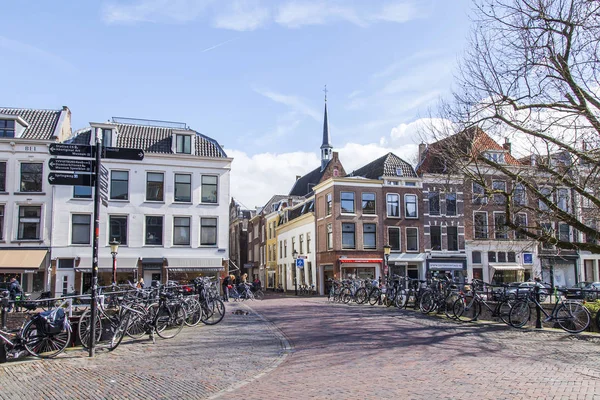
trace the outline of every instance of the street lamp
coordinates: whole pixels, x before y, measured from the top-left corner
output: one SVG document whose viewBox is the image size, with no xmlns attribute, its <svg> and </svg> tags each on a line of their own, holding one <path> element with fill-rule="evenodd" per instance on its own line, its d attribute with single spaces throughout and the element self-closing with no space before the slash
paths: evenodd
<svg viewBox="0 0 600 400">
<path fill-rule="evenodd" d="M 298 253 L 295 249 L 292 254 L 292 256 L 294 260 L 294 279 L 295 293 L 296 297 L 298 295 L 297 286 L 297 272 L 296 261 L 298 257 Z"/>
<path fill-rule="evenodd" d="M 389 263 L 389 258 L 391 250 L 391 246 L 388 244 L 384 246 L 383 245 L 385 259 L 385 263 L 384 274 L 386 275 L 388 282 L 389 280 L 389 266 L 388 261 Z"/>
<path fill-rule="evenodd" d="M 118 248 L 120 244 L 121 243 L 114 238 L 113 239 L 110 243 L 109 243 L 111 251 L 112 259 L 113 263 L 112 267 L 113 271 L 112 285 L 115 286 L 116 284 L 116 275 L 117 271 L 116 256 L 118 252 Z"/>
</svg>

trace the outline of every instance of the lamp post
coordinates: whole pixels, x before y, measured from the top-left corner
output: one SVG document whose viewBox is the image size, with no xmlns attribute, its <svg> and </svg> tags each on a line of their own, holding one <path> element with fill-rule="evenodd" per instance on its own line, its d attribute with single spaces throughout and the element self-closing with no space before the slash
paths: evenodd
<svg viewBox="0 0 600 400">
<path fill-rule="evenodd" d="M 384 246 L 383 245 L 385 261 L 384 273 L 386 276 L 387 281 L 389 281 L 389 266 L 388 261 L 389 263 L 389 258 L 391 250 L 391 246 L 388 244 Z"/>
<path fill-rule="evenodd" d="M 294 260 L 294 281 L 295 293 L 296 297 L 298 295 L 297 286 L 297 272 L 296 261 L 298 257 L 298 253 L 295 249 L 292 254 L 292 256 Z"/>
<path fill-rule="evenodd" d="M 109 243 L 111 251 L 113 265 L 112 266 L 113 271 L 112 284 L 114 287 L 116 284 L 116 276 L 117 270 L 116 257 L 118 252 L 118 248 L 120 244 L 121 243 L 114 238 L 113 239 L 113 240 Z"/>
</svg>

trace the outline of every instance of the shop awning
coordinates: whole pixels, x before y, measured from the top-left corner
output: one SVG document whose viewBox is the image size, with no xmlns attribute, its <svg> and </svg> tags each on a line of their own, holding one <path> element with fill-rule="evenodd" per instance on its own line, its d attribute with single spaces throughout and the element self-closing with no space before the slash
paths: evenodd
<svg viewBox="0 0 600 400">
<path fill-rule="evenodd" d="M 360 264 L 365 263 L 380 263 L 384 260 L 380 258 L 341 258 L 338 260 L 342 263 L 356 263 Z"/>
<path fill-rule="evenodd" d="M 0 273 L 33 273 L 38 272 L 47 255 L 48 251 L 46 250 L 0 250 Z"/>
<path fill-rule="evenodd" d="M 215 272 L 222 271 L 225 269 L 222 265 L 222 258 L 211 258 L 207 257 L 203 258 L 182 258 L 170 257 L 167 259 L 168 263 L 166 267 L 169 272 Z"/>
<path fill-rule="evenodd" d="M 117 257 L 117 272 L 133 272 L 137 270 L 137 266 L 139 258 L 137 257 Z M 92 257 L 81 257 L 78 265 L 75 269 L 76 272 L 81 272 L 92 273 Z M 112 257 L 99 257 L 98 262 L 98 270 L 103 272 L 112 271 L 112 266 L 113 264 Z"/>
<path fill-rule="evenodd" d="M 521 265 L 515 264 L 503 264 L 489 263 L 489 266 L 495 270 L 522 270 L 526 269 Z"/>
<path fill-rule="evenodd" d="M 427 256 L 423 253 L 391 253 L 388 260 L 390 264 L 394 263 L 399 263 L 403 264 L 408 263 L 417 263 L 424 262 Z"/>
</svg>

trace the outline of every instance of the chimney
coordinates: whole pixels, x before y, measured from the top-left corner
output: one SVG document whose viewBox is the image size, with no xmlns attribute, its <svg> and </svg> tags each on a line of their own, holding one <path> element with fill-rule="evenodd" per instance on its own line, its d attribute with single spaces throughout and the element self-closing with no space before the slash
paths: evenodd
<svg viewBox="0 0 600 400">
<path fill-rule="evenodd" d="M 530 165 L 532 166 L 536 166 L 536 155 L 534 154 L 533 153 L 530 157 Z"/>
<path fill-rule="evenodd" d="M 297 181 L 303 176 L 300 175 L 296 175 L 296 181 Z"/>
<path fill-rule="evenodd" d="M 418 161 L 421 162 L 423 161 L 426 149 L 427 149 L 427 145 L 424 143 L 420 143 L 418 149 Z"/>
<path fill-rule="evenodd" d="M 333 153 L 332 160 L 336 160 L 340 159 L 338 157 L 339 153 L 334 151 Z"/>
<path fill-rule="evenodd" d="M 510 143 L 508 138 L 505 138 L 505 142 L 502 147 L 509 153 L 507 154 L 511 154 L 511 143 Z"/>
</svg>

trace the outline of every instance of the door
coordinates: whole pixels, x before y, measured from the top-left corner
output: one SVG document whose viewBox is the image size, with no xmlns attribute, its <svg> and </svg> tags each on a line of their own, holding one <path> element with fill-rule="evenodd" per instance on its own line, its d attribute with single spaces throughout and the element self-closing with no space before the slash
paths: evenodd
<svg viewBox="0 0 600 400">
<path fill-rule="evenodd" d="M 144 284 L 146 287 L 150 287 L 152 283 L 152 281 L 156 281 L 161 282 L 161 273 L 156 271 L 148 270 L 144 270 L 143 273 Z"/>
<path fill-rule="evenodd" d="M 73 270 L 65 271 L 58 270 L 56 273 L 55 297 L 59 297 L 75 291 L 74 284 L 75 273 Z"/>
</svg>

